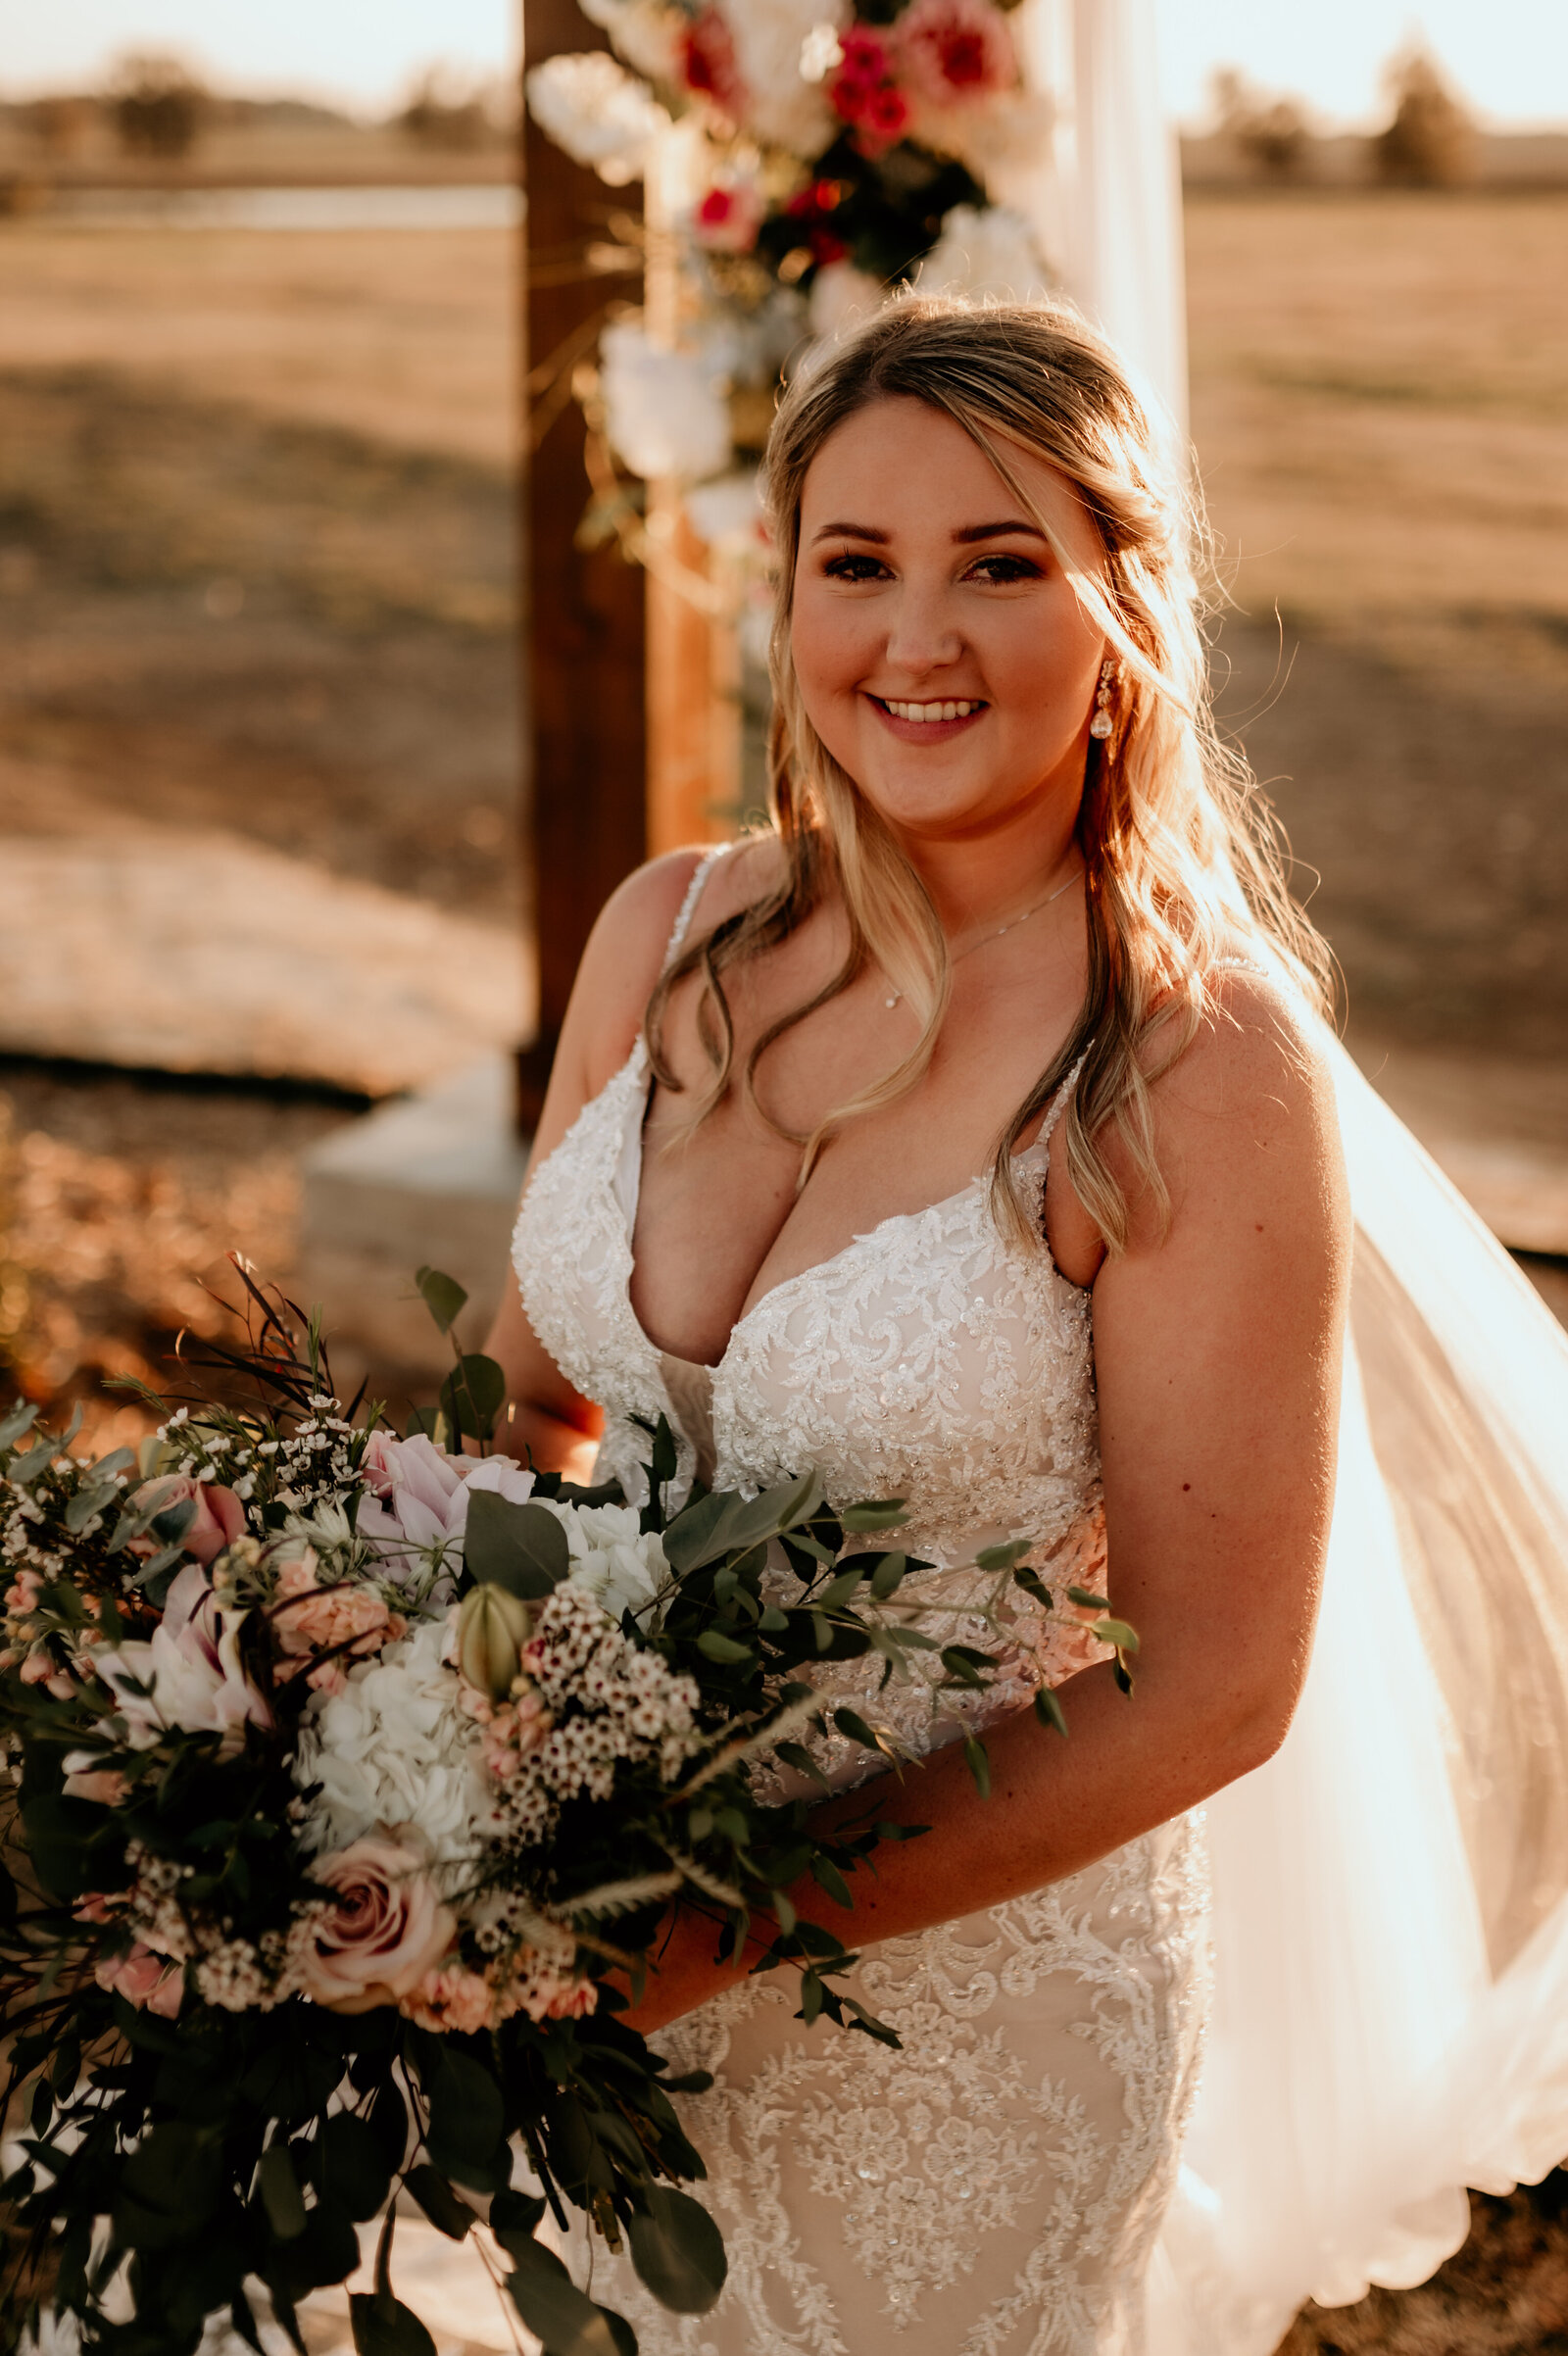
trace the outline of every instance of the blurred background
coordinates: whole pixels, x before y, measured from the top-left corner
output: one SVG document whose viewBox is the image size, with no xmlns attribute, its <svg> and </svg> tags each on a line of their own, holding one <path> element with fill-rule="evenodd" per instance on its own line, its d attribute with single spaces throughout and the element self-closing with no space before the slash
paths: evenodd
<svg viewBox="0 0 1568 2356">
<path fill-rule="evenodd" d="M 209 1283 L 234 1247 L 291 1289 L 321 1288 L 353 1374 L 401 1399 L 429 1379 L 410 1316 L 354 1311 L 355 1287 L 398 1288 L 442 1246 L 416 1216 L 355 1263 L 367 1128 L 433 1184 L 458 1256 L 499 1267 L 521 1153 L 506 1136 L 503 1056 L 529 1024 L 515 581 L 516 29 L 502 0 L 377 8 L 279 0 L 264 12 L 187 0 L 59 0 L 9 28 L 0 97 L 0 1387 L 83 1415 L 104 1447 L 148 1427 L 106 1379 L 162 1379 L 176 1333 L 216 1327 Z M 1565 1316 L 1568 1296 L 1568 17 L 1540 0 L 1261 10 L 1230 0 L 1163 0 L 1161 64 L 1183 164 L 1194 435 L 1227 595 L 1214 626 L 1223 713 L 1266 784 L 1295 849 L 1298 885 L 1343 964 L 1350 1048 Z M 1534 2198 L 1487 2204 L 1470 2249 L 1423 2291 L 1300 2322 L 1292 2349 L 1499 2352 L 1568 2348 L 1568 2249 L 1553 2181 Z M 422 1090 L 472 1067 L 486 1148 L 456 1170 Z"/>
</svg>

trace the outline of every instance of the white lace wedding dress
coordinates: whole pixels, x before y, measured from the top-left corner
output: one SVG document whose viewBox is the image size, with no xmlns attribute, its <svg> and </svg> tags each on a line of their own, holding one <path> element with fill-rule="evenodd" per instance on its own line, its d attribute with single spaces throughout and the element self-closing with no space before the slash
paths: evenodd
<svg viewBox="0 0 1568 2356">
<path fill-rule="evenodd" d="M 796 2019 L 780 1975 L 754 1982 L 688 2016 L 663 2040 L 678 2065 L 711 2069 L 714 2089 L 684 2103 L 730 2256 L 730 2283 L 711 2315 L 673 2319 L 600 2255 L 594 2287 L 633 2318 L 647 2356 L 1267 2356 L 1303 2297 L 1354 2298 L 1369 2281 L 1419 2281 L 1464 2234 L 1463 2184 L 1500 2185 L 1552 2165 L 1568 2138 L 1568 1351 L 1539 1302 L 1333 1046 L 1360 1229 L 1354 1301 L 1367 1395 L 1351 1354 L 1324 1624 L 1298 1721 L 1276 1760 L 1209 1804 L 1026 1899 L 869 1950 L 858 1973 L 864 2001 L 902 2033 L 904 2052 Z M 600 1470 L 640 1494 L 649 1421 L 663 1412 L 680 1433 L 681 1476 L 753 1489 L 816 1464 L 836 1500 L 900 1494 L 911 1502 L 910 1548 L 954 1564 L 990 1538 L 1027 1531 L 1057 1575 L 1094 1581 L 1103 1552 L 1088 1301 L 1049 1261 L 1006 1244 L 990 1218 L 983 1180 L 919 1213 L 896 1216 L 755 1303 L 711 1371 L 658 1352 L 628 1300 L 649 1068 L 641 1045 L 529 1180 L 514 1237 L 515 1269 L 533 1328 L 572 1384 L 606 1409 Z M 1004 1707 L 1083 1664 L 1084 1647 L 1021 1620 Z M 877 1705 L 916 1747 L 961 1730 L 896 1687 Z M 934 1571 L 924 1593 L 961 1604 L 963 1579 Z M 1051 1119 L 1020 1166 L 1043 1182 Z M 682 939 L 707 869 L 699 867 L 670 948 Z M 1213 1951 L 1218 1992 L 1205 2063 Z M 857 1663 L 831 1674 L 859 1695 Z"/>
</svg>

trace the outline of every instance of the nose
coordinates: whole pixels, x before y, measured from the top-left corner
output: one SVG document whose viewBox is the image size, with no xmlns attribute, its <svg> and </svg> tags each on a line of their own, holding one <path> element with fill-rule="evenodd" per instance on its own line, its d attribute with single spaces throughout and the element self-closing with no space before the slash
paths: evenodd
<svg viewBox="0 0 1568 2356">
<path fill-rule="evenodd" d="M 889 615 L 885 659 L 889 665 L 916 681 L 956 663 L 963 652 L 963 639 L 943 584 L 926 584 L 906 578 L 900 585 Z"/>
</svg>

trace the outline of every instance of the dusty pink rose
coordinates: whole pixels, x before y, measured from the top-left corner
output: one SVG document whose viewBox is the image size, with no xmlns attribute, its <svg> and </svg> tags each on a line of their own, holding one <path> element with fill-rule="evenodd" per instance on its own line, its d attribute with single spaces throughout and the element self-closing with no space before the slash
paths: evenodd
<svg viewBox="0 0 1568 2356">
<path fill-rule="evenodd" d="M 10 1612 L 21 1614 L 32 1611 L 37 1605 L 42 1588 L 41 1576 L 34 1570 L 23 1569 L 6 1593 L 5 1601 Z"/>
<path fill-rule="evenodd" d="M 79 1921 L 99 1925 L 106 1924 L 114 1918 L 114 1912 L 121 1901 L 114 1900 L 105 1892 L 89 1891 L 77 1900 L 73 1910 L 74 1918 Z"/>
<path fill-rule="evenodd" d="M 22 1681 L 28 1684 L 45 1683 L 56 1674 L 56 1663 L 46 1645 L 39 1645 L 27 1653 L 22 1663 L 20 1673 Z"/>
<path fill-rule="evenodd" d="M 101 1960 L 95 1968 L 95 1978 L 99 1987 L 111 1992 L 118 1992 L 136 2009 L 144 2008 L 164 2018 L 172 2019 L 178 2014 L 183 1994 L 183 1966 L 171 1961 L 137 1940 L 126 1954 Z"/>
<path fill-rule="evenodd" d="M 913 97 L 935 111 L 971 107 L 1014 86 L 1018 78 L 1017 55 L 1004 15 L 989 0 L 916 0 L 899 17 L 891 34 L 900 78 Z"/>
<path fill-rule="evenodd" d="M 139 1510 L 155 1509 L 162 1513 L 189 1499 L 195 1502 L 195 1515 L 179 1542 L 184 1551 L 206 1566 L 246 1532 L 244 1505 L 232 1490 L 185 1476 L 167 1474 L 145 1484 L 135 1493 L 134 1503 Z M 145 1560 L 160 1549 L 162 1543 L 152 1531 L 131 1542 L 129 1549 Z"/>
<path fill-rule="evenodd" d="M 456 1936 L 456 1922 L 428 1874 L 428 1851 L 416 1835 L 372 1834 L 314 1861 L 310 1875 L 333 1896 L 332 1908 L 317 1922 L 303 1973 L 304 1993 L 325 2008 L 351 2014 L 399 2001 L 447 1955 Z"/>
<path fill-rule="evenodd" d="M 494 2015 L 494 1992 L 486 1979 L 457 1962 L 426 1972 L 402 2001 L 399 2010 L 417 2025 L 431 2031 L 473 2034 L 491 2025 Z"/>
<path fill-rule="evenodd" d="M 277 1674 L 285 1680 L 303 1667 L 312 1654 L 336 1652 L 364 1658 L 406 1634 L 407 1622 L 370 1589 L 349 1583 L 321 1587 L 316 1553 L 308 1546 L 298 1557 L 284 1562 L 278 1572 L 272 1619 L 274 1637 L 281 1656 Z M 321 1665 L 336 1673 L 333 1691 L 343 1683 L 342 1667 L 337 1662 Z M 314 1670 L 308 1682 L 318 1687 L 324 1680 Z"/>
<path fill-rule="evenodd" d="M 448 1454 L 421 1433 L 403 1441 L 378 1432 L 372 1435 L 362 1459 L 361 1476 L 371 1495 L 362 1501 L 356 1521 L 357 1534 L 372 1543 L 390 1569 L 401 1563 L 413 1567 L 409 1548 L 457 1547 L 465 1532 L 470 1489 L 492 1489 L 514 1501 L 524 1501 L 532 1492 L 533 1475 L 511 1458 L 493 1455 L 483 1460 Z"/>
</svg>

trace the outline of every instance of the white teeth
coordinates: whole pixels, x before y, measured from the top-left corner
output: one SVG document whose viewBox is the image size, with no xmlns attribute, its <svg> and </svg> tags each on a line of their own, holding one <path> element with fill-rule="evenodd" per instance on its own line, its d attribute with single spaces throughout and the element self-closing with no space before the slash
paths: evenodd
<svg viewBox="0 0 1568 2356">
<path fill-rule="evenodd" d="M 882 698 L 888 711 L 894 715 L 904 719 L 918 722 L 936 722 L 962 717 L 981 708 L 977 703 L 965 700 L 924 704 L 905 703 Z"/>
</svg>

